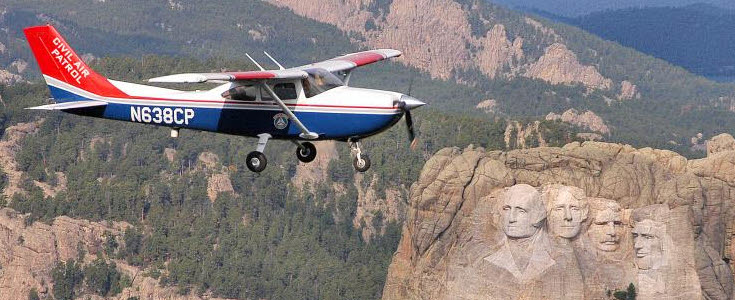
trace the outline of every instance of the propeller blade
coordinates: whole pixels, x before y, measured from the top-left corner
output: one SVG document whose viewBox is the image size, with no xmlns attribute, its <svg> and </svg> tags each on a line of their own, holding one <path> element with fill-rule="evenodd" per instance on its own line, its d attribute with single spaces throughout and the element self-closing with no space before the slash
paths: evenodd
<svg viewBox="0 0 735 300">
<path fill-rule="evenodd" d="M 416 139 L 413 123 L 411 115 L 410 110 L 405 110 L 405 119 L 407 127 L 409 140 L 412 146 L 412 150 L 415 147 Z"/>
</svg>

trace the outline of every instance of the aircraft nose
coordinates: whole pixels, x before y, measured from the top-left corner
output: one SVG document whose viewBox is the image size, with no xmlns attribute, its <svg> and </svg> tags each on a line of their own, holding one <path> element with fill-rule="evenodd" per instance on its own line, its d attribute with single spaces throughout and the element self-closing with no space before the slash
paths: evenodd
<svg viewBox="0 0 735 300">
<path fill-rule="evenodd" d="M 406 95 L 402 95 L 397 103 L 400 108 L 407 110 L 411 110 L 425 105 L 427 104 L 413 97 Z"/>
</svg>

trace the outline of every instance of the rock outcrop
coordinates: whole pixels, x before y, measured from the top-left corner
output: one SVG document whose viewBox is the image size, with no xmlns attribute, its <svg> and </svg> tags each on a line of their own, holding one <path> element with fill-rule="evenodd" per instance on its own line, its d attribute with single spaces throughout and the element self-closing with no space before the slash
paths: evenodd
<svg viewBox="0 0 735 300">
<path fill-rule="evenodd" d="M 555 43 L 546 48 L 544 55 L 536 62 L 530 65 L 528 69 L 524 75 L 531 78 L 540 79 L 548 82 L 552 84 L 569 84 L 580 83 L 589 88 L 605 89 L 606 90 L 611 88 L 612 80 L 606 78 L 600 74 L 594 66 L 590 66 L 582 65 L 578 60 L 576 54 L 569 50 L 564 44 L 559 43 Z"/>
<path fill-rule="evenodd" d="M 20 295 L 19 298 L 26 298 L 31 288 L 36 288 L 41 294 L 50 293 L 53 283 L 50 273 L 54 266 L 60 261 L 66 261 L 72 259 L 78 259 L 78 255 L 81 250 L 89 254 L 85 259 L 89 261 L 95 259 L 94 255 L 103 249 L 104 235 L 111 234 L 119 236 L 130 224 L 117 222 L 110 224 L 78 220 L 63 216 L 55 218 L 50 225 L 35 221 L 32 225 L 26 225 L 26 217 L 10 209 L 4 208 L 0 210 L 0 265 L 2 269 L 0 273 L 0 295 Z"/>
<path fill-rule="evenodd" d="M 326 180 L 328 175 L 329 167 L 329 163 L 335 159 L 339 159 L 337 148 L 337 143 L 333 141 L 314 142 L 317 152 L 316 158 L 311 163 L 299 163 L 296 168 L 296 172 L 292 180 L 294 186 L 301 189 L 308 184 L 311 187 Z"/>
<path fill-rule="evenodd" d="M 17 193 L 22 193 L 21 185 L 21 181 L 23 173 L 17 169 L 17 163 L 15 157 L 20 148 L 20 144 L 23 138 L 36 132 L 43 121 L 43 118 L 33 122 L 21 123 L 6 128 L 3 138 L 0 142 L 0 165 L 7 178 L 7 184 L 2 194 L 9 199 Z"/>
<path fill-rule="evenodd" d="M 625 80 L 621 82 L 621 90 L 618 99 L 621 100 L 639 99 L 641 96 L 639 92 L 638 91 L 637 86 L 630 82 L 626 80 Z"/>
<path fill-rule="evenodd" d="M 8 208 L 2 208 L 0 212 L 0 299 L 27 299 L 30 290 L 34 288 L 38 291 L 42 299 L 51 299 L 53 284 L 51 270 L 61 261 L 80 260 L 80 252 L 86 253 L 81 263 L 89 263 L 97 258 L 97 254 L 102 252 L 107 236 L 114 236 L 119 243 L 123 241 L 122 235 L 131 225 L 124 222 L 93 222 L 61 216 L 56 218 L 49 224 L 37 222 L 28 225 L 27 216 Z M 129 299 L 135 297 L 139 299 L 177 299 L 198 300 L 204 298 L 196 295 L 182 295 L 176 286 L 161 286 L 156 279 L 142 275 L 146 272 L 123 261 L 114 260 L 119 272 L 128 276 L 132 281 L 131 286 L 126 288 L 112 299 Z M 82 295 L 79 299 L 101 299 L 95 295 Z M 203 297 L 207 299 L 216 299 L 209 297 Z"/>
<path fill-rule="evenodd" d="M 427 162 L 418 180 L 412 187 L 401 241 L 391 263 L 383 295 L 384 299 L 608 299 L 608 292 L 623 291 L 633 282 L 640 299 L 732 299 L 733 289 L 735 214 L 735 151 L 727 148 L 702 159 L 690 160 L 670 151 L 597 142 L 575 142 L 560 148 L 538 148 L 505 152 L 468 148 L 463 151 L 456 148 L 444 148 Z"/>
<path fill-rule="evenodd" d="M 610 130 L 602 118 L 590 110 L 580 114 L 576 109 L 569 109 L 560 115 L 550 112 L 545 118 L 546 120 L 551 121 L 558 120 L 600 133 L 605 134 L 610 134 Z"/>
<path fill-rule="evenodd" d="M 492 113 L 496 112 L 497 102 L 497 101 L 493 99 L 490 99 L 482 101 L 476 105 L 476 108 L 485 112 L 486 113 Z"/>
<path fill-rule="evenodd" d="M 384 234 L 387 222 L 397 222 L 404 213 L 405 209 L 405 198 L 398 188 L 386 188 L 383 198 L 377 192 L 377 176 L 367 177 L 362 174 L 355 174 L 354 179 L 358 194 L 356 211 L 352 222 L 354 228 L 361 230 L 361 234 L 364 240 L 369 242 L 373 237 Z M 371 180 L 367 186 L 363 188 L 363 181 L 368 179 Z"/>
<path fill-rule="evenodd" d="M 539 128 L 540 126 L 540 122 L 536 121 L 525 126 L 517 121 L 509 121 L 504 132 L 504 141 L 507 149 L 526 148 L 534 146 L 545 147 L 547 144 Z"/>
</svg>

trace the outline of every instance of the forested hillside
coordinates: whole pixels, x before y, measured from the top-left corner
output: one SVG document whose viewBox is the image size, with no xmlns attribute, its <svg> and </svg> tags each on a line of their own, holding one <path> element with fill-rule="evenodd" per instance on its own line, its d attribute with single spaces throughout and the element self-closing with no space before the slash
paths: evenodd
<svg viewBox="0 0 735 300">
<path fill-rule="evenodd" d="M 694 73 L 707 76 L 730 76 L 735 75 L 735 33 L 735 10 L 725 10 L 712 6 L 700 4 L 676 8 L 669 7 L 628 9 L 595 13 L 569 20 L 569 23 L 602 37 L 681 66 Z"/>
</svg>

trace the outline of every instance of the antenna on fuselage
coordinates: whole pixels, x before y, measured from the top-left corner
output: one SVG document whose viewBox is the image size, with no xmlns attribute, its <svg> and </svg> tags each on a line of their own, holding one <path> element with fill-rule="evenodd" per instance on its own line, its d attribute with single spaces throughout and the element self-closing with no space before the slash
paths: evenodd
<svg viewBox="0 0 735 300">
<path fill-rule="evenodd" d="M 247 53 L 244 54 L 258 67 L 261 71 L 265 71 L 265 69 L 256 61 Z"/>
<path fill-rule="evenodd" d="M 278 66 L 280 70 L 284 70 L 285 68 L 277 61 L 268 53 L 265 51 L 263 51 L 266 56 L 270 59 Z"/>
</svg>

